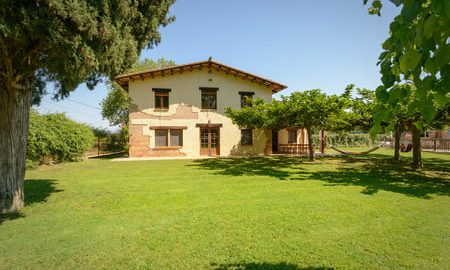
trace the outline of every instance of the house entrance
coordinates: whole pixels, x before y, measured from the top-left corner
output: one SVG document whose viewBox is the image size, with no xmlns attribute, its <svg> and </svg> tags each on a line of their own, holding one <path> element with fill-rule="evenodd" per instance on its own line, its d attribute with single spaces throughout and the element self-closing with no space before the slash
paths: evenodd
<svg viewBox="0 0 450 270">
<path fill-rule="evenodd" d="M 200 128 L 200 155 L 210 155 L 208 156 L 220 155 L 220 132 L 219 128 Z"/>
</svg>

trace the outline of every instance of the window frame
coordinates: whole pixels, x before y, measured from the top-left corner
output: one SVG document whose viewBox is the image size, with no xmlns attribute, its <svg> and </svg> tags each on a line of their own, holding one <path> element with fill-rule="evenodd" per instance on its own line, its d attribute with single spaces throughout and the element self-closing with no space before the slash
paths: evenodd
<svg viewBox="0 0 450 270">
<path fill-rule="evenodd" d="M 253 129 L 251 128 L 243 128 L 245 129 L 241 129 L 241 145 L 244 146 L 253 146 Z M 244 134 L 247 132 L 249 132 L 249 134 Z M 248 139 L 249 141 L 246 140 Z"/>
<path fill-rule="evenodd" d="M 158 149 L 165 148 L 182 148 L 184 143 L 184 138 L 183 130 L 187 128 L 185 127 L 160 127 L 154 128 L 156 127 L 152 127 L 150 128 L 155 130 L 154 148 Z M 166 134 L 166 145 L 157 145 L 157 133 L 165 130 Z M 173 144 L 172 134 L 174 131 L 179 132 L 180 136 L 179 141 L 180 142 L 177 146 Z"/>
<path fill-rule="evenodd" d="M 165 88 L 153 88 L 152 90 L 154 93 L 154 108 L 157 110 L 168 110 L 170 105 L 170 101 L 169 92 L 171 92 L 171 89 Z M 167 98 L 167 106 L 165 106 L 165 98 Z"/>
<path fill-rule="evenodd" d="M 183 129 L 177 129 L 173 128 L 175 129 L 170 129 L 169 132 L 170 142 L 170 146 L 175 147 L 182 147 L 183 145 Z M 171 133 L 175 132 L 173 131 L 180 132 L 179 144 L 178 145 L 174 145 L 173 142 L 173 134 Z"/>
<path fill-rule="evenodd" d="M 240 106 L 241 108 L 248 107 L 252 107 L 252 103 L 250 103 L 246 101 L 246 97 L 252 100 L 255 93 L 253 92 L 241 92 L 243 91 L 239 92 L 240 96 Z"/>
<path fill-rule="evenodd" d="M 298 131 L 295 129 L 288 129 L 288 144 L 295 144 L 297 143 L 298 135 Z M 294 141 L 291 140 L 291 132 L 295 132 Z"/>
<path fill-rule="evenodd" d="M 155 132 L 155 148 L 160 148 L 169 147 L 169 129 L 156 129 Z M 165 138 L 165 145 L 158 145 L 158 141 L 157 138 L 160 137 L 156 134 L 159 132 L 165 132 L 166 137 Z"/>
<path fill-rule="evenodd" d="M 218 106 L 218 101 L 217 92 L 219 89 L 220 88 L 210 87 L 200 87 L 199 90 L 201 91 L 200 106 L 202 110 L 217 110 Z M 214 107 L 210 107 L 212 98 L 213 96 L 215 100 L 214 104 L 215 106 Z M 205 95 L 207 97 L 206 102 L 206 103 L 208 105 L 204 106 L 204 99 Z"/>
</svg>

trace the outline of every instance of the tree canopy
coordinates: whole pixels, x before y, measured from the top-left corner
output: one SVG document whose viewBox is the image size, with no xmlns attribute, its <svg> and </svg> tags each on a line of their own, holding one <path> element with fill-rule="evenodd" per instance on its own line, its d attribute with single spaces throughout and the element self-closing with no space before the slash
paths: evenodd
<svg viewBox="0 0 450 270">
<path fill-rule="evenodd" d="M 0 1 L 0 76 L 0 153 L 0 165 L 0 212 L 11 212 L 19 210 L 23 205 L 23 182 L 25 171 L 25 159 L 31 102 L 38 103 L 45 92 L 46 84 L 51 82 L 54 87 L 54 98 L 66 98 L 79 84 L 85 82 L 91 90 L 103 78 L 111 78 L 132 66 L 143 48 L 156 46 L 161 40 L 159 29 L 173 21 L 174 17 L 169 16 L 169 8 L 175 0 L 152 0 L 130 1 L 121 0 L 99 1 L 74 0 L 70 1 L 57 0 L 36 1 Z"/>
<path fill-rule="evenodd" d="M 252 106 L 242 108 L 239 110 L 234 110 L 230 108 L 226 108 L 225 114 L 232 119 L 233 123 L 243 127 L 264 128 L 277 130 L 285 128 L 306 128 L 308 135 L 309 153 L 311 161 L 315 159 L 315 150 L 313 145 L 312 136 L 313 130 L 319 130 L 323 129 L 332 130 L 336 130 L 341 129 L 343 125 L 346 125 L 346 118 L 341 117 L 344 113 L 345 106 L 348 105 L 348 100 L 336 95 L 328 95 L 319 89 L 308 90 L 310 91 L 294 92 L 288 96 L 282 96 L 280 101 L 275 100 L 270 104 L 258 99 L 252 102 Z"/>
<path fill-rule="evenodd" d="M 398 6 L 402 6 L 400 14 L 396 16 L 390 25 L 390 34 L 383 44 L 383 50 L 379 57 L 379 63 L 381 70 L 381 76 L 382 85 L 378 87 L 376 91 L 377 99 L 387 106 L 384 111 L 379 111 L 375 116 L 375 129 L 380 129 L 380 122 L 391 122 L 395 115 L 392 111 L 398 110 L 399 103 L 392 102 L 392 100 L 409 98 L 401 90 L 400 94 L 395 88 L 395 84 L 406 82 L 413 83 L 416 89 L 417 100 L 408 107 L 409 113 L 419 112 L 424 118 L 419 124 L 432 122 L 439 109 L 447 106 L 450 102 L 450 45 L 448 41 L 450 37 L 450 1 L 436 0 L 389 0 Z M 382 4 L 380 0 L 373 0 L 372 5 L 369 9 L 369 13 L 380 15 Z M 364 0 L 365 4 L 369 0 Z"/>
</svg>

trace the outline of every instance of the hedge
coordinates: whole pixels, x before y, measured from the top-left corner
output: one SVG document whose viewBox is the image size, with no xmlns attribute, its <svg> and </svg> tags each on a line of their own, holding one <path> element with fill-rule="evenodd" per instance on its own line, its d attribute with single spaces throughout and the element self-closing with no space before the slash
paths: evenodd
<svg viewBox="0 0 450 270">
<path fill-rule="evenodd" d="M 27 154 L 27 159 L 34 161 L 38 161 L 41 163 L 59 163 L 67 161 L 76 161 L 81 159 L 86 151 L 92 146 L 92 142 L 94 138 L 94 134 L 88 126 L 84 124 L 78 123 L 68 118 L 65 114 L 57 113 L 42 115 L 33 110 L 30 113 L 30 123 Z"/>
<path fill-rule="evenodd" d="M 391 140 L 390 136 L 386 135 L 380 135 L 374 140 L 371 139 L 370 135 L 366 134 L 357 134 L 345 133 L 341 134 L 337 133 L 328 133 L 326 139 L 327 141 L 327 145 L 340 146 L 353 146 L 357 147 L 361 146 L 370 146 L 377 145 L 384 141 L 389 141 Z M 313 138 L 314 144 L 318 147 L 320 143 L 319 135 L 315 134 L 314 133 Z"/>
</svg>

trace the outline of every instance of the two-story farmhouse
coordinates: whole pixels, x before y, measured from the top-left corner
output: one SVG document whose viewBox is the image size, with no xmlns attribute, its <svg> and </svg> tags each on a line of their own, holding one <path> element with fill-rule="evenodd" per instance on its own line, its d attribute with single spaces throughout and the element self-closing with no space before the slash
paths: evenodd
<svg viewBox="0 0 450 270">
<path fill-rule="evenodd" d="M 116 77 L 116 81 L 129 93 L 129 130 L 130 134 L 129 149 L 129 157 L 176 156 L 198 157 L 204 155 L 257 155 L 268 154 L 279 150 L 280 145 L 292 144 L 303 144 L 306 140 L 304 130 L 283 130 L 279 131 L 242 129 L 232 123 L 231 119 L 224 115 L 224 108 L 229 107 L 236 109 L 246 106 L 246 97 L 253 98 L 259 98 L 271 103 L 272 95 L 288 87 L 287 86 L 211 60 L 127 74 Z"/>
</svg>

